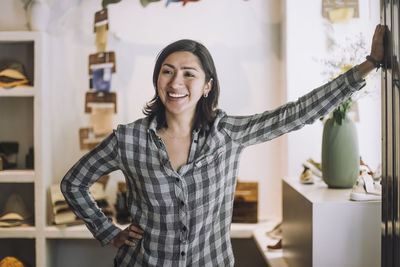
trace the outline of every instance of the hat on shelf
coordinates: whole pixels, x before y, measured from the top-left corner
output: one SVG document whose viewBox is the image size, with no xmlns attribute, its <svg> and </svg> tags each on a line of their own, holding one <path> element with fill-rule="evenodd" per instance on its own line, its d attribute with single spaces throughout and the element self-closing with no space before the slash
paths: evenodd
<svg viewBox="0 0 400 267">
<path fill-rule="evenodd" d="M 23 199 L 22 198 L 20 194 L 15 193 L 10 195 L 1 213 L 0 222 L 0 227 L 12 227 L 21 225 L 27 222 L 27 220 L 31 218 L 32 217 L 32 213 L 28 210 Z"/>
<path fill-rule="evenodd" d="M 29 81 L 26 76 L 25 73 L 23 65 L 19 62 L 15 61 L 7 61 L 9 62 L 4 62 L 0 67 L 0 87 L 8 88 L 12 88 L 18 86 L 24 87 L 26 86 L 30 86 Z"/>
<path fill-rule="evenodd" d="M 26 265 L 18 259 L 14 257 L 8 256 L 4 258 L 0 261 L 0 267 L 25 267 Z"/>
<path fill-rule="evenodd" d="M 141 5 L 144 7 L 146 7 L 149 3 L 161 1 L 159 0 L 140 0 Z"/>
</svg>

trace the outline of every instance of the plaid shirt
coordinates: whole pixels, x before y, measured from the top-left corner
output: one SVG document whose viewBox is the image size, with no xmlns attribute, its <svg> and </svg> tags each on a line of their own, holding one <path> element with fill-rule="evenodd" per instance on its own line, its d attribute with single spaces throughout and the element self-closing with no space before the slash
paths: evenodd
<svg viewBox="0 0 400 267">
<path fill-rule="evenodd" d="M 114 261 L 116 266 L 233 266 L 234 262 L 230 239 L 230 229 L 234 194 L 237 178 L 239 155 L 245 147 L 270 140 L 288 132 L 299 129 L 327 114 L 335 107 L 365 85 L 357 69 L 353 68 L 329 83 L 316 89 L 294 102 L 289 103 L 274 110 L 250 116 L 229 116 L 219 109 L 214 123 L 202 131 L 194 130 L 187 163 L 176 172 L 170 164 L 163 140 L 156 134 L 157 124 L 156 119 L 143 118 L 126 125 L 119 125 L 117 129 L 99 145 L 87 154 L 69 170 L 61 183 L 62 192 L 75 213 L 84 220 L 88 228 L 102 245 L 106 245 L 121 231 L 111 220 L 104 215 L 90 196 L 87 188 L 102 176 L 116 170 L 122 170 L 127 184 L 127 204 L 134 222 L 144 230 L 143 239 L 134 241 L 138 244 L 134 248 L 124 245 L 119 249 Z"/>
</svg>

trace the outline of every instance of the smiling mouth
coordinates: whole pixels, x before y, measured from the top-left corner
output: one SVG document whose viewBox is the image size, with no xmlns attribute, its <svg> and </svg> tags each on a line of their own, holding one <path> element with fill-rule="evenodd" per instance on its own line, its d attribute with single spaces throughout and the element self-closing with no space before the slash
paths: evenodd
<svg viewBox="0 0 400 267">
<path fill-rule="evenodd" d="M 182 94 L 172 93 L 168 92 L 168 96 L 172 98 L 182 98 L 188 96 L 187 94 Z"/>
</svg>

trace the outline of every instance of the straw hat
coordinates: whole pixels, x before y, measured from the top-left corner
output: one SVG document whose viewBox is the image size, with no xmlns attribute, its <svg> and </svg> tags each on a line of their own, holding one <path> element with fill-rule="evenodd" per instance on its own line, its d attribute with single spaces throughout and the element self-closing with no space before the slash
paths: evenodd
<svg viewBox="0 0 400 267">
<path fill-rule="evenodd" d="M 20 225 L 24 223 L 29 219 L 32 217 L 32 213 L 27 210 L 25 203 L 20 194 L 15 193 L 10 195 L 7 201 L 1 214 L 0 221 L 0 226 L 4 227 L 8 227 Z"/>
<path fill-rule="evenodd" d="M 4 63 L 2 67 L 0 67 L 0 87 L 9 88 L 10 88 L 18 86 L 29 86 L 29 82 L 25 74 L 23 65 L 21 63 L 14 61 L 10 61 L 12 62 L 8 62 Z"/>
</svg>

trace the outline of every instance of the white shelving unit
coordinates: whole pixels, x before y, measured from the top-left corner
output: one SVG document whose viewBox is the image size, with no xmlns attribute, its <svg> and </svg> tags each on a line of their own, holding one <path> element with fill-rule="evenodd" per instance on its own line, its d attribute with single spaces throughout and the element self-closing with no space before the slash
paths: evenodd
<svg viewBox="0 0 400 267">
<path fill-rule="evenodd" d="M 0 133 L 0 141 L 15 141 L 19 143 L 19 150 L 17 164 L 17 169 L 0 171 L 0 210 L 2 210 L 10 194 L 15 193 L 20 193 L 34 218 L 34 225 L 25 227 L 0 228 L 0 258 L 7 256 L 15 256 L 32 266 L 46 266 L 46 249 L 44 232 L 46 227 L 46 190 L 43 181 L 49 181 L 51 173 L 51 162 L 49 138 L 49 125 L 47 105 L 48 101 L 47 95 L 48 91 L 45 75 L 46 62 L 45 55 L 46 34 L 35 32 L 22 32 L 0 32 L 0 62 L 14 60 L 23 64 L 27 77 L 32 82 L 32 87 L 17 87 L 9 89 L 0 88 Z M 25 169 L 25 157 L 30 147 L 34 147 L 34 170 Z"/>
<path fill-rule="evenodd" d="M 283 243 L 283 257 L 289 266 L 295 267 L 322 267 L 339 266 L 343 267 L 362 266 L 380 266 L 381 253 L 381 201 L 373 201 L 359 202 L 350 200 L 351 189 L 330 189 L 323 181 L 319 180 L 312 185 L 301 184 L 298 179 L 284 178 L 283 183 L 283 221 L 282 225 Z"/>
</svg>

